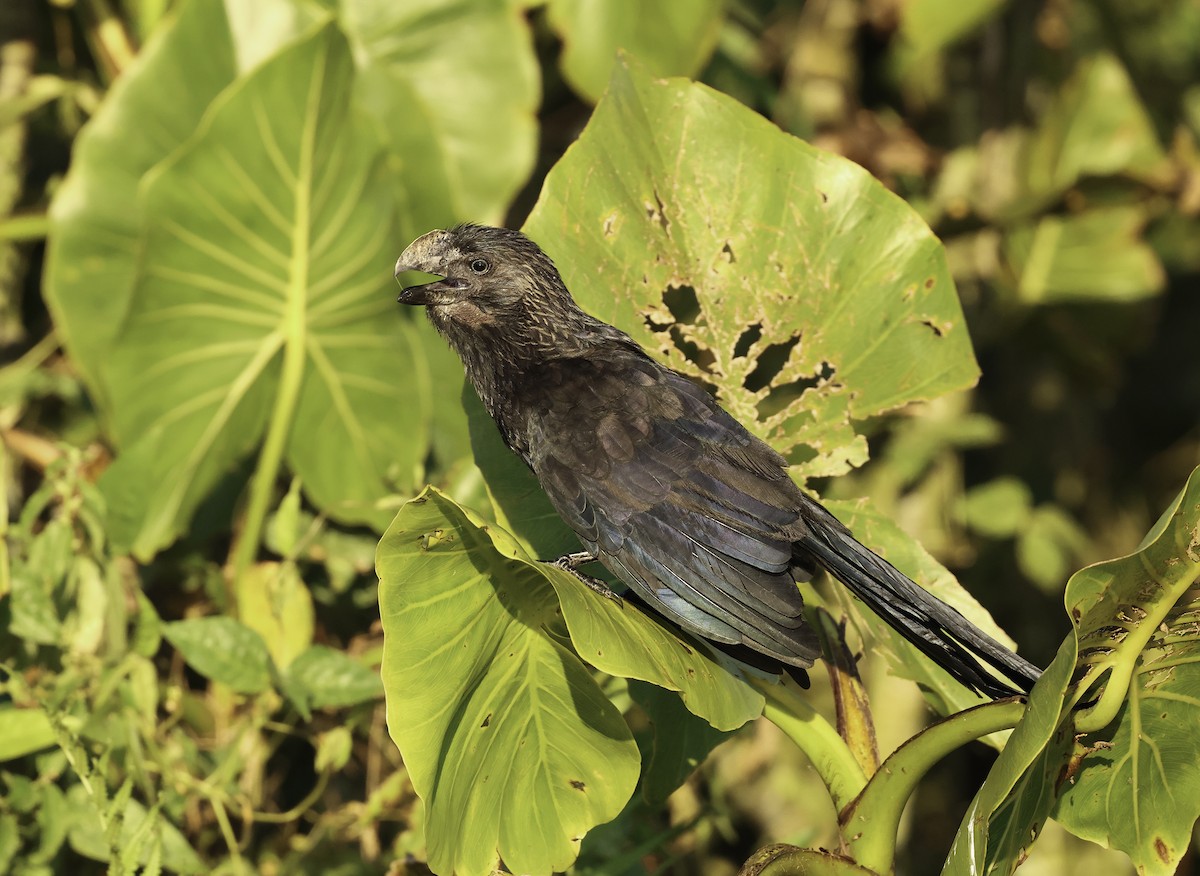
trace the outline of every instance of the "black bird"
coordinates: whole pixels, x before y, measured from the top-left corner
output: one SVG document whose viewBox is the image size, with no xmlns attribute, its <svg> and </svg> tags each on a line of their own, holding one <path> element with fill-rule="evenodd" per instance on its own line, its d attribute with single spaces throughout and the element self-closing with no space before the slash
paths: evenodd
<svg viewBox="0 0 1200 876">
<path fill-rule="evenodd" d="M 579 309 L 549 257 L 520 232 L 465 224 L 451 230 L 435 230 L 415 240 L 399 258 L 394 272 L 420 271 L 443 279 L 403 289 L 399 302 L 425 306 L 429 319 L 462 359 L 468 377 L 507 444 L 531 468 L 558 513 L 578 535 L 587 552 L 573 561 L 599 560 L 658 613 L 695 635 L 727 645 L 743 645 L 793 667 L 809 667 L 819 652 L 815 635 L 804 621 L 802 597 L 795 583 L 823 567 L 901 634 L 967 687 L 996 698 L 1030 689 L 1040 672 L 855 540 L 849 530 L 790 480 L 785 459 L 735 420 L 699 384 L 651 359 L 631 336 Z M 1002 681 L 980 665 L 981 660 L 1013 684 Z"/>
</svg>

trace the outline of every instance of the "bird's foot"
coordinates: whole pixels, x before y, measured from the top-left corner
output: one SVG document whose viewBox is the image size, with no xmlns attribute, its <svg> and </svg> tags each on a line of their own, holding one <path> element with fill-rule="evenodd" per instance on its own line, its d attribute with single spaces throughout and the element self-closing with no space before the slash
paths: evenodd
<svg viewBox="0 0 1200 876">
<path fill-rule="evenodd" d="M 564 555 L 551 562 L 552 564 L 568 570 L 574 572 L 581 566 L 596 561 L 596 557 L 588 551 L 581 551 Z"/>
<path fill-rule="evenodd" d="M 619 606 L 623 605 L 623 598 L 608 587 L 606 583 L 599 579 L 579 571 L 579 567 L 588 563 L 596 561 L 596 557 L 588 552 L 582 551 L 562 556 L 552 561 L 544 561 L 551 565 L 558 567 L 570 572 L 580 581 L 591 590 L 610 600 L 616 602 Z"/>
</svg>

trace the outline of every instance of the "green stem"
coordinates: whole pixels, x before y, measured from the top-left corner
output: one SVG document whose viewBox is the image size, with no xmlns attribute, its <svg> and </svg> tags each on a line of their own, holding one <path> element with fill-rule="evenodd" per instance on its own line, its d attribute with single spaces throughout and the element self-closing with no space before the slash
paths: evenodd
<svg viewBox="0 0 1200 876">
<path fill-rule="evenodd" d="M 17 243 L 44 239 L 49 234 L 50 220 L 45 212 L 36 214 L 21 214 L 0 218 L 0 241 Z"/>
<path fill-rule="evenodd" d="M 845 812 L 842 821 L 842 833 L 855 860 L 864 867 L 883 874 L 892 871 L 899 822 L 905 806 L 920 780 L 937 761 L 960 746 L 993 732 L 1015 727 L 1025 712 L 1026 702 L 1014 698 L 978 706 L 940 721 L 913 737 L 887 758 L 859 796 Z"/>
<path fill-rule="evenodd" d="M 763 715 L 782 731 L 804 752 L 828 789 L 835 806 L 839 812 L 859 795 L 867 784 L 865 775 L 849 748 L 830 723 L 788 683 L 776 683 L 752 678 L 750 683 L 766 696 L 766 703 Z"/>
</svg>

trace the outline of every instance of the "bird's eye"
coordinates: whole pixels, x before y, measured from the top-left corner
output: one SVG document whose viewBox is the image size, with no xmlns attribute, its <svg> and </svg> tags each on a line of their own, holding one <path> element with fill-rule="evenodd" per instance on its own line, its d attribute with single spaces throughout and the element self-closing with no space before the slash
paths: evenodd
<svg viewBox="0 0 1200 876">
<path fill-rule="evenodd" d="M 471 261 L 470 265 L 470 269 L 477 274 L 485 274 L 489 269 L 489 264 L 485 259 L 478 258 Z"/>
</svg>

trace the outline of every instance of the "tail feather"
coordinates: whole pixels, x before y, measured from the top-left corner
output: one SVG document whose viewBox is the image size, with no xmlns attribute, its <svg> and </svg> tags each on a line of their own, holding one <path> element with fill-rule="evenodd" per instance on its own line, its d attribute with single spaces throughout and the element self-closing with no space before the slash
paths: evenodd
<svg viewBox="0 0 1200 876">
<path fill-rule="evenodd" d="M 858 542 L 845 527 L 824 509 L 816 506 L 816 513 L 805 514 L 809 535 L 795 543 L 794 550 L 801 560 L 814 561 L 845 585 L 889 625 L 963 684 L 987 696 L 1000 698 L 1029 691 L 1040 675 L 1040 670 L 983 632 L 955 609 L 934 597 L 886 561 Z M 1015 687 L 997 678 L 981 665 L 981 661 L 1012 682 Z"/>
</svg>

